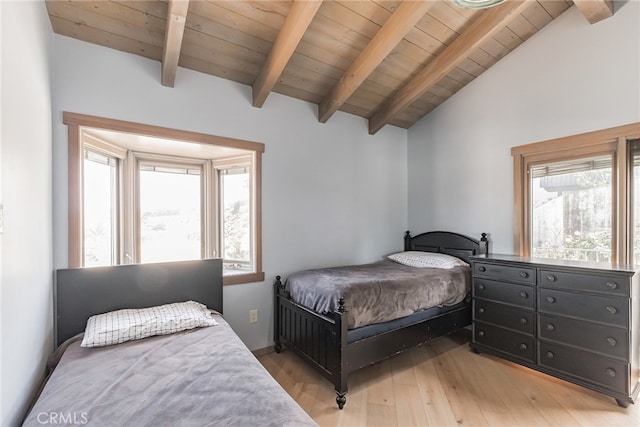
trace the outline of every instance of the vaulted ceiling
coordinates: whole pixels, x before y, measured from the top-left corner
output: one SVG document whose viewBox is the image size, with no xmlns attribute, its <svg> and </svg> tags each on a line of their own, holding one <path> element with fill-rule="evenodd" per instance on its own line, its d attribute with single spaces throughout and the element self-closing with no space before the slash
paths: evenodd
<svg viewBox="0 0 640 427">
<path fill-rule="evenodd" d="M 46 0 L 53 29 L 56 33 L 160 61 L 158 84 L 173 87 L 176 83 L 177 66 L 183 67 L 252 86 L 253 105 L 258 108 L 267 103 L 270 91 L 318 104 L 318 121 L 325 122 L 338 110 L 364 117 L 369 120 L 369 131 L 372 135 L 389 123 L 407 129 L 574 4 L 591 24 L 612 15 L 612 0 L 509 0 L 491 8 L 475 10 L 460 7 L 450 0 L 393 1 L 327 0 L 243 1 L 201 0 L 133 1 Z"/>
</svg>

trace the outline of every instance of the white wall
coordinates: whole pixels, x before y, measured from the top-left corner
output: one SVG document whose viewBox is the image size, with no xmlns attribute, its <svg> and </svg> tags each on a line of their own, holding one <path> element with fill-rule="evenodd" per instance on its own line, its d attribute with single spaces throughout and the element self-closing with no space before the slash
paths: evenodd
<svg viewBox="0 0 640 427">
<path fill-rule="evenodd" d="M 0 3 L 2 40 L 1 111 L 1 202 L 4 207 L 4 234 L 0 236 L 1 270 L 1 354 L 2 368 L 1 386 L 2 392 L 0 426 L 11 426 L 20 422 L 35 389 L 44 374 L 44 364 L 52 349 L 52 186 L 50 60 L 52 34 L 44 2 L 12 2 L 4 1 Z"/>
<path fill-rule="evenodd" d="M 55 85 L 53 113 L 54 153 L 54 267 L 59 268 L 67 266 L 67 129 L 62 123 L 62 112 L 67 111 L 261 142 L 267 146 L 263 159 L 263 265 L 266 276 L 264 283 L 227 286 L 224 291 L 225 316 L 250 349 L 264 348 L 272 343 L 272 281 L 277 274 L 286 275 L 298 269 L 378 260 L 385 253 L 401 249 L 407 214 L 406 130 L 389 126 L 375 136 L 368 136 L 366 120 L 339 112 L 325 125 L 317 122 L 315 105 L 272 93 L 261 110 L 251 107 L 251 87 L 179 68 L 174 89 L 161 86 L 159 62 L 55 35 Z M 248 324 L 248 310 L 259 309 L 259 323 Z"/>
<path fill-rule="evenodd" d="M 513 184 L 511 147 L 640 121 L 640 2 L 632 1 L 624 3 L 615 1 L 616 11 L 613 17 L 591 26 L 574 6 L 447 101 L 408 131 L 408 221 L 410 230 L 449 229 L 476 236 L 483 231 L 491 234 L 493 252 L 513 253 Z"/>
</svg>

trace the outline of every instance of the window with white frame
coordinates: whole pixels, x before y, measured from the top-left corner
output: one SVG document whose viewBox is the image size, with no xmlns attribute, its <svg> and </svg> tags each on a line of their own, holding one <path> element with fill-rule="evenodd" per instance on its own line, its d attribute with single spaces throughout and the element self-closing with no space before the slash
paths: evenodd
<svg viewBox="0 0 640 427">
<path fill-rule="evenodd" d="M 137 223 L 137 260 L 142 263 L 199 259 L 205 256 L 204 246 L 203 219 L 204 204 L 203 197 L 203 165 L 180 164 L 179 159 L 168 158 L 165 162 L 139 160 L 136 170 L 137 184 L 134 191 L 137 195 L 137 202 L 135 219 Z"/>
<path fill-rule="evenodd" d="M 119 263 L 119 208 L 120 160 L 115 156 L 103 153 L 93 147 L 84 147 L 83 152 L 83 215 L 84 255 L 83 266 L 105 266 Z"/>
<path fill-rule="evenodd" d="M 252 231 L 251 222 L 252 199 L 250 196 L 252 192 L 251 175 L 251 165 L 244 159 L 232 159 L 213 163 L 218 181 L 218 200 L 220 215 L 221 254 L 224 260 L 224 268 L 227 274 L 240 274 L 254 269 L 251 251 Z"/>
<path fill-rule="evenodd" d="M 219 257 L 223 259 L 224 284 L 242 283 L 265 280 L 261 268 L 260 231 L 260 156 L 263 150 L 263 144 L 220 138 L 220 145 L 187 141 L 187 136 L 217 141 L 219 137 L 200 134 L 185 133 L 185 140 L 163 138 L 155 133 L 162 133 L 165 129 L 139 125 L 142 130 L 154 135 L 125 133 L 106 128 L 78 126 L 74 123 L 85 116 L 70 115 L 70 122 L 69 193 L 69 263 L 71 267 L 81 267 L 171 261 Z M 110 125 L 114 121 L 104 119 Z"/>
</svg>

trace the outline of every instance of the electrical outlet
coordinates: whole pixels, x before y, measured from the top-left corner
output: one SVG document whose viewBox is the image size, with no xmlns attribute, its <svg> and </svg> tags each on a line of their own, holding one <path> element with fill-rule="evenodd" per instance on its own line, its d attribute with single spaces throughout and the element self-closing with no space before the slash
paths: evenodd
<svg viewBox="0 0 640 427">
<path fill-rule="evenodd" d="M 256 309 L 254 309 L 249 311 L 249 321 L 250 323 L 254 323 L 258 322 L 258 310 Z"/>
</svg>

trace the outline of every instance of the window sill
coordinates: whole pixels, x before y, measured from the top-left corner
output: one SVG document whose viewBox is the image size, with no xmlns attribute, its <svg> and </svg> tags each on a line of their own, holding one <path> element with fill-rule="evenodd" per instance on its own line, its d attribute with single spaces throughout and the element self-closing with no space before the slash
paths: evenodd
<svg viewBox="0 0 640 427">
<path fill-rule="evenodd" d="M 243 274 L 237 275 L 223 276 L 223 286 L 241 284 L 247 283 L 260 282 L 264 281 L 265 277 L 264 272 L 255 273 Z"/>
</svg>

